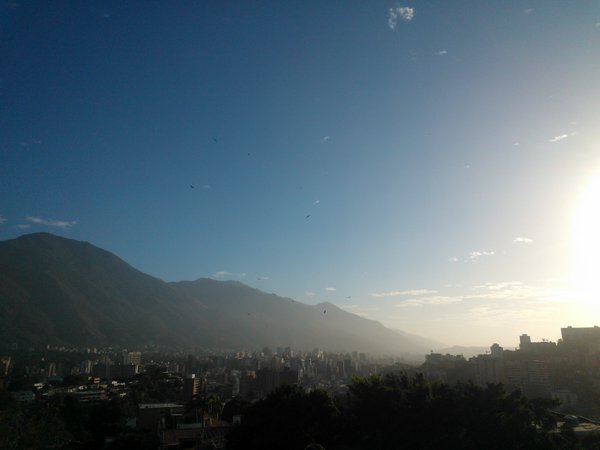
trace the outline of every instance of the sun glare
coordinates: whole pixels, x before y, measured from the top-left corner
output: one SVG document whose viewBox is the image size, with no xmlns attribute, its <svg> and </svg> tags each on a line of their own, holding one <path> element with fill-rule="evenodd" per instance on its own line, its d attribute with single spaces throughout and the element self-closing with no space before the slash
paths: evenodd
<svg viewBox="0 0 600 450">
<path fill-rule="evenodd" d="M 588 308 L 597 309 L 597 304 L 600 299 L 600 201 L 600 174 L 596 174 L 590 181 L 584 189 L 579 199 L 574 213 L 572 230 L 573 258 L 572 262 L 574 287 Z"/>
</svg>

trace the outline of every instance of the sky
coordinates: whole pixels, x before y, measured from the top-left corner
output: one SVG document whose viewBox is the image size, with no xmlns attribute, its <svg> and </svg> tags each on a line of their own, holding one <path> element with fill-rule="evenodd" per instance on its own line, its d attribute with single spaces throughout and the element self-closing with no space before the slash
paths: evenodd
<svg viewBox="0 0 600 450">
<path fill-rule="evenodd" d="M 445 344 L 517 346 L 519 334 L 528 333 L 534 341 L 560 338 L 560 327 L 600 325 L 600 289 L 594 286 L 600 270 L 600 35 L 600 1 L 416 1 L 396 3 L 387 1 L 179 1 L 32 2 L 0 1 L 0 241 L 39 231 L 90 242 L 114 253 L 138 269 L 169 282 L 204 277 L 236 281 L 310 304 L 327 301 L 390 327 L 439 340 Z"/>
</svg>

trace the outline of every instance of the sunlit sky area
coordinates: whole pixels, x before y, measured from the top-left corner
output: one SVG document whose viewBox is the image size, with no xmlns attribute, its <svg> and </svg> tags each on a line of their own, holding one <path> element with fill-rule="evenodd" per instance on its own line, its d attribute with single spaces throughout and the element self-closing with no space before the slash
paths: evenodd
<svg viewBox="0 0 600 450">
<path fill-rule="evenodd" d="M 138 269 L 167 281 L 208 277 L 234 280 L 310 304 L 328 301 L 390 327 L 430 337 L 448 344 L 517 346 L 519 334 L 528 333 L 535 340 L 559 338 L 560 327 L 600 325 L 600 166 L 600 1 L 420 1 L 396 3 L 381 1 L 325 1 L 38 2 L 0 1 L 0 240 L 40 231 L 89 242 L 113 252 Z"/>
</svg>

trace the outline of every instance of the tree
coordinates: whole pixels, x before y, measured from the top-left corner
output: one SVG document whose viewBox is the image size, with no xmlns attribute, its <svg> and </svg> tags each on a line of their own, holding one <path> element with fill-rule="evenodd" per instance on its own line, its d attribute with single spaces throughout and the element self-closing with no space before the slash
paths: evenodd
<svg viewBox="0 0 600 450">
<path fill-rule="evenodd" d="M 338 428 L 339 410 L 330 396 L 325 392 L 320 390 L 307 392 L 299 386 L 285 385 L 276 390 L 266 398 L 248 408 L 242 419 L 241 425 L 234 427 L 228 438 L 228 449 L 239 449 L 258 448 L 266 450 L 284 448 L 294 450 L 302 450 L 311 444 L 321 444 L 326 448 L 335 441 Z"/>
</svg>

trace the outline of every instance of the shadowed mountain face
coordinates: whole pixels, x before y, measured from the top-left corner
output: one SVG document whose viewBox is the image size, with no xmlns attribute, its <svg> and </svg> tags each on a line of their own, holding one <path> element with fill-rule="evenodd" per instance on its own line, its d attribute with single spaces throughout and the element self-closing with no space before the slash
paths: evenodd
<svg viewBox="0 0 600 450">
<path fill-rule="evenodd" d="M 62 238 L 46 233 L 36 233 L 0 243 L 0 339 L 4 342 L 17 342 L 37 344 L 94 345 L 117 345 L 132 346 L 148 344 L 210 348 L 224 350 L 261 348 L 265 346 L 290 346 L 297 349 L 318 348 L 335 351 L 363 351 L 377 353 L 425 353 L 430 346 L 422 339 L 389 329 L 377 322 L 348 313 L 329 303 L 309 305 L 263 292 L 238 282 L 205 279 L 168 283 L 138 271 L 111 253 L 87 243 Z"/>
</svg>

